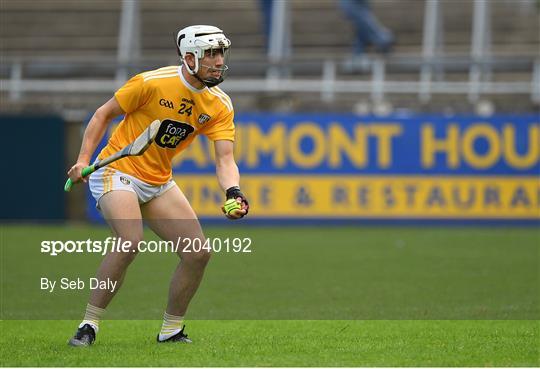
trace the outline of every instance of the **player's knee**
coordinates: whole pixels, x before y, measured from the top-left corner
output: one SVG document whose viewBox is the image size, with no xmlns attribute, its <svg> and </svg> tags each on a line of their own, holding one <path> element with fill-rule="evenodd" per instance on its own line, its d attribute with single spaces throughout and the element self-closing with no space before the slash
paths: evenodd
<svg viewBox="0 0 540 369">
<path fill-rule="evenodd" d="M 207 251 L 202 251 L 199 253 L 197 253 L 196 260 L 199 265 L 205 267 L 208 263 L 210 259 L 211 255 L 211 252 Z"/>
<path fill-rule="evenodd" d="M 206 250 L 201 250 L 201 251 L 189 253 L 190 255 L 186 257 L 183 258 L 186 262 L 191 263 L 199 267 L 205 267 L 209 261 L 211 256 L 210 252 Z"/>
<path fill-rule="evenodd" d="M 115 256 L 119 262 L 127 266 L 135 259 L 139 252 L 138 245 L 142 238 L 132 238 L 126 239 L 122 238 L 122 243 L 125 247 L 121 246 L 119 250 L 114 250 Z"/>
</svg>

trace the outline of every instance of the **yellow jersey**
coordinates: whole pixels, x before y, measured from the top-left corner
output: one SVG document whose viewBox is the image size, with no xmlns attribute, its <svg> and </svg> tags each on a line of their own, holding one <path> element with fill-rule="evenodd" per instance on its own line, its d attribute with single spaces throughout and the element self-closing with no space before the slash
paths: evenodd
<svg viewBox="0 0 540 369">
<path fill-rule="evenodd" d="M 115 98 L 126 114 L 113 133 L 105 147 L 98 156 L 98 160 L 113 154 L 129 144 L 148 127 L 151 122 L 158 118 L 162 123 L 154 142 L 142 156 L 127 157 L 112 163 L 109 166 L 153 185 L 160 185 L 169 181 L 172 176 L 172 159 L 189 145 L 198 134 L 205 134 L 211 141 L 222 140 L 234 141 L 235 132 L 234 121 L 234 111 L 230 98 L 218 87 L 196 89 L 187 82 L 181 73 L 181 66 L 170 66 L 136 75 L 115 93 Z"/>
</svg>

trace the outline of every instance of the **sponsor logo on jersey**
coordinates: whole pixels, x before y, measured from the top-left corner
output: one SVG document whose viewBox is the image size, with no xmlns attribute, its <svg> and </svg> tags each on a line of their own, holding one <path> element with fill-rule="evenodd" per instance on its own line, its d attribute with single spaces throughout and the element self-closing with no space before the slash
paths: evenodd
<svg viewBox="0 0 540 369">
<path fill-rule="evenodd" d="M 196 105 L 195 104 L 194 100 L 186 98 L 182 98 L 182 100 L 181 101 L 192 105 Z"/>
<path fill-rule="evenodd" d="M 175 121 L 170 119 L 167 119 L 162 122 L 155 139 L 155 143 L 159 146 L 165 148 L 176 148 L 178 144 L 187 138 L 190 134 L 194 132 L 194 127 L 186 123 L 182 122 Z"/>
<path fill-rule="evenodd" d="M 201 124 L 208 122 L 211 118 L 212 117 L 204 113 L 201 113 L 198 118 L 198 122 Z"/>
<path fill-rule="evenodd" d="M 159 101 L 159 105 L 172 109 L 174 109 L 174 105 L 173 102 L 165 99 L 160 99 Z"/>
<path fill-rule="evenodd" d="M 123 185 L 128 185 L 130 184 L 130 180 L 127 178 L 123 176 L 121 176 L 120 179 L 121 183 L 125 184 Z"/>
</svg>

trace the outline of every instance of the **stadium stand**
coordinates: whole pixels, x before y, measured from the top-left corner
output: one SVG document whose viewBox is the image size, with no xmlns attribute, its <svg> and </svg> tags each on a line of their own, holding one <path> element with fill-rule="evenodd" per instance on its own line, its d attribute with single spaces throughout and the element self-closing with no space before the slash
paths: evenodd
<svg viewBox="0 0 540 369">
<path fill-rule="evenodd" d="M 91 110 L 111 92 L 116 85 L 113 80 L 116 74 L 119 27 L 122 5 L 121 0 L 70 1 L 66 0 L 3 0 L 1 4 L 0 30 L 2 63 L 0 73 L 3 82 L 1 110 L 19 109 L 30 106 L 39 109 L 76 109 Z M 145 69 L 178 62 L 173 43 L 173 31 L 186 24 L 214 24 L 226 30 L 233 43 L 230 79 L 241 82 L 244 78 L 259 79 L 263 84 L 268 65 L 260 8 L 257 0 L 233 0 L 229 1 L 189 0 L 180 2 L 165 0 L 141 0 L 140 5 L 140 57 L 128 64 L 129 75 Z M 285 61 L 291 76 L 319 80 L 324 72 L 325 61 L 332 60 L 336 80 L 370 81 L 374 78 L 371 72 L 351 74 L 340 66 L 343 61 L 350 57 L 353 34 L 351 25 L 344 17 L 334 0 L 293 0 L 289 2 L 292 22 L 292 58 Z M 539 53 L 538 9 L 534 1 L 493 0 L 491 4 L 491 54 L 500 56 L 502 61 L 494 66 L 493 81 L 531 81 L 534 59 Z M 384 60 L 386 79 L 395 81 L 418 80 L 421 62 L 425 2 L 417 0 L 373 0 L 373 10 L 379 19 L 393 31 L 397 38 L 395 52 Z M 444 52 L 456 59 L 446 65 L 444 79 L 451 81 L 468 81 L 471 46 L 472 1 L 461 2 L 459 7 L 453 0 L 441 0 L 444 29 Z M 357 102 L 373 99 L 369 91 L 347 94 L 321 102 L 321 92 L 300 93 L 293 91 L 242 93 L 240 88 L 233 89 L 232 94 L 239 107 L 290 109 L 352 109 Z M 7 80 L 20 78 L 50 80 L 55 79 L 110 80 L 108 84 L 82 94 L 63 93 L 58 91 L 42 92 L 8 92 Z M 430 105 L 420 104 L 417 93 L 385 95 L 395 106 L 405 105 L 425 110 L 434 107 L 440 110 L 448 99 L 461 101 L 467 109 L 467 96 L 434 95 L 429 101 Z M 493 95 L 492 100 L 500 100 L 501 108 L 531 109 L 531 97 L 516 94 L 513 99 Z"/>
</svg>

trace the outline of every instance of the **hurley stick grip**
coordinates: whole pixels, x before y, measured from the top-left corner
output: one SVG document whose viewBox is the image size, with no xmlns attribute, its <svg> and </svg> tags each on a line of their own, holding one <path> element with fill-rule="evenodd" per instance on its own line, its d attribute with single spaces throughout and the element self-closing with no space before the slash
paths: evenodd
<svg viewBox="0 0 540 369">
<path fill-rule="evenodd" d="M 94 165 L 88 166 L 82 169 L 81 175 L 82 177 L 86 177 L 92 173 L 96 170 L 95 163 Z M 70 191 L 73 184 L 71 178 L 68 178 L 65 184 L 64 189 L 65 192 L 69 192 Z"/>
</svg>

